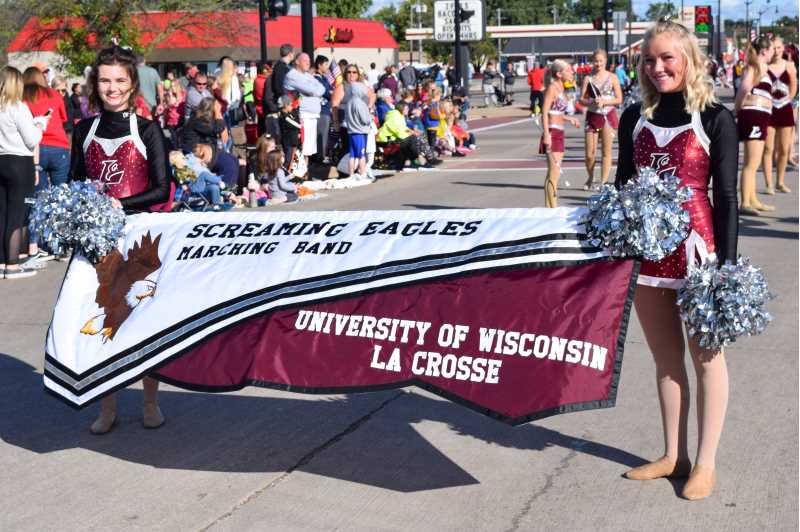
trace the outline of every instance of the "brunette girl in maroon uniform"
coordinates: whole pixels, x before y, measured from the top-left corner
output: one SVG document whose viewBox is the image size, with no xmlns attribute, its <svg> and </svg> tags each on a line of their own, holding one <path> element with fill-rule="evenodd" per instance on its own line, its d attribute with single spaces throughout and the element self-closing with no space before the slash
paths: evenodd
<svg viewBox="0 0 800 532">
<path fill-rule="evenodd" d="M 767 194 L 773 195 L 775 190 L 785 193 L 792 192 L 785 184 L 786 169 L 793 140 L 793 129 L 795 124 L 792 100 L 797 93 L 797 74 L 794 64 L 783 57 L 784 49 L 783 39 L 775 35 L 772 39 L 774 50 L 774 56 L 768 67 L 774 79 L 772 91 L 773 105 L 762 162 Z M 777 182 L 773 188 L 773 155 L 777 155 L 776 160 Z"/>
<path fill-rule="evenodd" d="M 103 50 L 99 53 L 88 79 L 90 105 L 101 112 L 98 116 L 83 120 L 76 125 L 73 135 L 70 179 L 75 180 L 91 179 L 102 183 L 115 204 L 119 205 L 128 213 L 150 210 L 168 201 L 170 189 L 168 160 L 163 133 L 157 123 L 137 116 L 134 111 L 139 85 L 135 56 L 128 50 L 115 46 Z M 143 423 L 146 428 L 156 428 L 165 422 L 157 403 L 158 382 L 146 376 L 143 380 L 144 394 Z M 91 427 L 92 434 L 108 433 L 116 423 L 116 395 L 112 394 L 101 400 L 101 413 Z"/>
<path fill-rule="evenodd" d="M 636 175 L 638 169 L 648 167 L 678 176 L 682 184 L 693 189 L 694 195 L 685 205 L 690 214 L 691 232 L 678 250 L 660 262 L 643 262 L 635 298 L 635 307 L 655 362 L 665 448 L 664 457 L 625 473 L 628 478 L 639 480 L 662 478 L 689 477 L 682 493 L 687 500 L 710 496 L 715 480 L 715 455 L 722 429 L 728 396 L 728 377 L 723 351 L 702 348 L 693 337 L 687 340 L 697 379 L 699 439 L 695 465 L 691 466 L 687 444 L 689 385 L 684 360 L 685 349 L 683 328 L 676 303 L 676 289 L 684 283 L 688 263 L 702 260 L 714 252 L 721 262 L 736 260 L 738 227 L 736 189 L 738 146 L 736 126 L 730 112 L 715 101 L 712 81 L 706 75 L 707 58 L 700 52 L 696 38 L 682 26 L 673 22 L 660 21 L 645 34 L 640 72 L 642 103 L 631 106 L 623 113 L 620 124 L 619 153 L 616 183 L 618 187 Z M 713 181 L 713 208 L 709 199 L 708 188 Z"/>
<path fill-rule="evenodd" d="M 583 189 L 587 190 L 591 189 L 594 178 L 595 158 L 599 136 L 602 142 L 601 184 L 605 184 L 608 180 L 612 162 L 612 147 L 614 134 L 618 126 L 618 121 L 615 106 L 622 103 L 622 92 L 617 76 L 606 69 L 607 59 L 605 51 L 598 49 L 593 54 L 594 71 L 583 79 L 581 103 L 587 107 L 585 133 L 585 161 L 588 177 Z"/>
<path fill-rule="evenodd" d="M 542 111 L 543 121 L 543 132 L 540 142 L 539 153 L 548 155 L 548 169 L 544 184 L 545 196 L 545 207 L 557 208 L 557 189 L 565 146 L 564 142 L 564 126 L 566 121 L 572 123 L 575 127 L 579 127 L 578 120 L 566 115 L 567 107 L 567 101 L 564 92 L 564 86 L 563 82 L 573 80 L 574 73 L 571 65 L 565 61 L 558 59 L 551 64 L 550 73 L 551 78 L 545 93 Z"/>
<path fill-rule="evenodd" d="M 744 164 L 741 174 L 741 202 L 740 209 L 743 214 L 758 215 L 760 211 L 774 211 L 774 206 L 762 204 L 757 198 L 755 176 L 762 159 L 772 112 L 772 91 L 775 78 L 769 70 L 768 65 L 774 54 L 774 48 L 771 41 L 766 37 L 761 37 L 752 42 L 747 52 L 748 64 L 743 74 L 736 100 L 737 122 L 740 140 L 744 142 Z"/>
</svg>

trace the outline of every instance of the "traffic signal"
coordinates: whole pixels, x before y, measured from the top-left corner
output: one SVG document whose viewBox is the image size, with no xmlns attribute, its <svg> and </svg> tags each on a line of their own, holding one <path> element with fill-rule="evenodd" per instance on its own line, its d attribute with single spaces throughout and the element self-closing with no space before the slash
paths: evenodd
<svg viewBox="0 0 800 532">
<path fill-rule="evenodd" d="M 467 10 L 460 7 L 460 4 L 459 6 L 459 12 L 457 18 L 457 19 L 459 23 L 464 22 L 470 18 L 475 14 L 475 10 Z"/>
<path fill-rule="evenodd" d="M 268 19 L 274 19 L 280 16 L 286 16 L 288 12 L 289 6 L 289 0 L 268 0 Z"/>
<path fill-rule="evenodd" d="M 711 6 L 695 6 L 695 33 L 707 33 L 710 31 L 711 21 Z"/>
</svg>

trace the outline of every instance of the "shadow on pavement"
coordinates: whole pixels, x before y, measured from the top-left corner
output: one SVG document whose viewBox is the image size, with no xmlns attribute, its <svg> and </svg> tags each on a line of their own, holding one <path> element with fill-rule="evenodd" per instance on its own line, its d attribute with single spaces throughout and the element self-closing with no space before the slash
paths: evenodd
<svg viewBox="0 0 800 532">
<path fill-rule="evenodd" d="M 740 216 L 739 236 L 762 237 L 781 238 L 794 240 L 798 239 L 798 232 L 795 230 L 787 230 L 785 231 L 769 228 L 770 223 L 756 218 Z M 782 223 L 787 223 L 797 226 L 797 217 L 784 217 L 772 220 Z"/>
<path fill-rule="evenodd" d="M 543 190 L 543 185 L 529 185 L 517 183 L 508 183 L 486 182 L 473 182 L 455 181 L 451 184 L 477 186 L 481 187 L 504 188 L 514 188 L 536 190 Z"/>
<path fill-rule="evenodd" d="M 475 208 L 473 207 L 468 207 L 452 206 L 433 204 L 403 204 L 403 207 L 411 207 L 416 209 L 425 210 L 448 209 L 464 209 Z"/>
<path fill-rule="evenodd" d="M 76 412 L 43 391 L 42 377 L 33 367 L 6 354 L 0 354 L 0 439 L 8 444 L 41 454 L 76 448 L 85 449 L 126 461 L 166 469 L 233 472 L 281 472 L 297 470 L 402 492 L 409 492 L 475 484 L 480 482 L 430 443 L 412 425 L 426 420 L 443 423 L 460 435 L 508 448 L 539 451 L 555 446 L 573 450 L 632 467 L 645 463 L 645 459 L 606 445 L 531 424 L 512 428 L 449 402 L 398 390 L 341 396 L 331 399 L 285 393 L 283 397 L 256 397 L 228 394 L 205 394 L 182 391 L 161 391 L 160 402 L 168 421 L 160 430 L 143 430 L 140 423 L 141 390 L 128 389 L 119 392 L 119 424 L 111 434 L 93 437 L 87 430 L 97 412 L 96 405 Z M 367 414 L 383 401 L 387 405 L 376 415 Z M 336 453 L 323 452 L 334 445 Z"/>
</svg>

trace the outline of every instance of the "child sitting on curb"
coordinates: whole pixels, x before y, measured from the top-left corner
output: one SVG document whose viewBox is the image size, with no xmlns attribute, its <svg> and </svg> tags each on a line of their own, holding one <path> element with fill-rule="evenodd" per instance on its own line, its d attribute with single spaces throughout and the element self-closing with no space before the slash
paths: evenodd
<svg viewBox="0 0 800 532">
<path fill-rule="evenodd" d="M 291 182 L 289 177 L 283 168 L 284 158 L 283 152 L 278 149 L 272 149 L 267 155 L 263 162 L 260 156 L 258 162 L 259 178 L 262 186 L 266 186 L 270 198 L 269 203 L 274 204 L 279 203 L 283 203 L 296 200 L 298 196 L 298 191 L 296 186 Z"/>
</svg>

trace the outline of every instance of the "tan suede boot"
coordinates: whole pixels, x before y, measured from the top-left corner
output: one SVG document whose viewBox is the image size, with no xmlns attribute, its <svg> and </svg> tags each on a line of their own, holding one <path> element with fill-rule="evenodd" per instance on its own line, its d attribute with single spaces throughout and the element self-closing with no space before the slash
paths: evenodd
<svg viewBox="0 0 800 532">
<path fill-rule="evenodd" d="M 142 411 L 143 413 L 143 427 L 149 429 L 154 429 L 164 425 L 165 419 L 157 403 L 144 402 Z"/>
<path fill-rule="evenodd" d="M 689 500 L 698 500 L 706 498 L 710 496 L 713 490 L 715 483 L 715 469 L 698 464 L 694 467 L 682 492 L 682 496 Z"/>
<path fill-rule="evenodd" d="M 101 409 L 99 416 L 90 427 L 90 431 L 92 434 L 99 435 L 105 434 L 111 431 L 117 422 L 116 412 L 113 410 Z"/>
<path fill-rule="evenodd" d="M 650 480 L 660 478 L 684 478 L 689 475 L 691 468 L 691 464 L 687 461 L 679 462 L 675 462 L 667 457 L 662 457 L 661 459 L 632 469 L 625 473 L 626 477 L 633 480 Z"/>
</svg>

